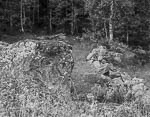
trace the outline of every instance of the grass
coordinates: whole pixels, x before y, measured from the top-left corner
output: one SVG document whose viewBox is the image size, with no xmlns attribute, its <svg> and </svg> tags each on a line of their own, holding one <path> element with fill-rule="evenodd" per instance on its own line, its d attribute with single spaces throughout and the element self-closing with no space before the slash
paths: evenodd
<svg viewBox="0 0 150 117">
<path fill-rule="evenodd" d="M 78 43 L 74 45 L 74 52 L 73 50 L 74 57 L 76 61 L 75 63 L 75 67 L 73 71 L 72 76 L 75 80 L 74 79 L 76 86 L 77 84 L 77 89 L 79 92 L 79 94 L 84 94 L 82 93 L 88 94 L 90 89 L 94 86 L 95 78 L 96 69 L 90 64 L 89 64 L 85 61 L 86 57 L 95 45 L 88 42 L 89 43 Z M 147 117 L 150 115 L 150 111 L 148 106 L 150 105 L 150 101 L 149 101 L 145 103 L 140 100 L 138 103 L 133 101 L 134 102 L 124 102 L 120 105 L 116 107 L 117 108 L 111 111 L 108 109 L 107 108 L 109 107 L 109 103 L 103 103 L 101 104 L 103 105 L 101 109 L 99 106 L 95 111 L 96 115 L 92 115 L 91 117 L 103 116 L 106 117 L 106 116 L 111 117 Z M 144 65 L 146 66 L 139 66 L 141 67 L 135 66 L 131 66 L 123 68 L 122 71 L 124 71 L 131 75 L 132 77 L 137 76 L 138 78 L 142 78 L 147 79 L 146 86 L 150 86 L 148 81 L 150 72 L 149 69 L 149 64 Z M 91 81 L 88 80 L 88 77 L 85 76 L 87 75 L 92 77 L 89 78 Z M 97 113 L 98 109 L 100 109 L 99 111 L 101 112 L 99 116 L 98 111 Z M 111 104 L 114 105 L 112 108 L 115 108 L 115 104 Z M 87 83 L 87 79 L 89 83 L 90 81 L 90 84 Z M 101 105 L 100 103 L 97 105 Z M 102 109 L 103 107 L 105 108 L 103 109 Z M 80 91 L 81 90 L 83 91 Z"/>
<path fill-rule="evenodd" d="M 4 70 L 0 72 L 0 117 L 150 117 L 150 101 L 146 102 L 142 101 L 143 100 L 128 102 L 124 102 L 120 104 L 114 103 L 107 103 L 104 101 L 101 103 L 95 100 L 91 94 L 91 88 L 95 86 L 95 82 L 97 82 L 97 78 L 96 74 L 97 70 L 90 64 L 86 62 L 86 57 L 90 51 L 97 45 L 87 41 L 85 42 L 78 42 L 74 41 L 70 38 L 68 39 L 73 45 L 73 54 L 75 62 L 75 66 L 71 76 L 74 83 L 73 86 L 75 87 L 76 93 L 79 99 L 75 100 L 72 99 L 73 95 L 72 94 L 66 85 L 62 84 L 58 79 L 55 85 L 49 83 L 48 87 L 38 81 L 34 81 L 30 80 L 41 76 L 33 74 L 27 73 L 23 76 L 18 67 L 14 69 L 9 70 L 14 72 L 13 76 L 9 71 Z M 143 78 L 149 79 L 150 72 L 149 71 L 149 65 L 146 65 L 142 68 L 138 68 L 133 74 Z M 123 69 L 129 73 L 130 73 L 132 68 L 128 68 L 130 69 Z M 49 77 L 48 75 L 44 77 Z M 144 98 L 148 99 L 147 97 Z"/>
</svg>

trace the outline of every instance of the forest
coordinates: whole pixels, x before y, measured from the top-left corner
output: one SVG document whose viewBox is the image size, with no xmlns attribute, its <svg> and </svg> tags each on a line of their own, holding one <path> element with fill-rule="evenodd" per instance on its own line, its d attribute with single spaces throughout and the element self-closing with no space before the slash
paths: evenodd
<svg viewBox="0 0 150 117">
<path fill-rule="evenodd" d="M 150 0 L 0 0 L 0 117 L 150 117 Z"/>
<path fill-rule="evenodd" d="M 150 4 L 149 0 L 142 0 L 144 1 L 136 0 L 19 0 L 21 1 L 15 0 L 0 0 L 0 29 L 1 35 L 6 33 L 10 33 L 14 34 L 14 31 L 22 32 L 26 32 L 37 33 L 42 32 L 48 34 L 64 33 L 68 35 L 77 35 L 81 36 L 85 35 L 91 38 L 95 39 L 95 37 L 99 39 L 114 40 L 120 41 L 133 46 L 139 45 L 146 49 L 148 48 L 150 35 L 149 33 L 150 29 L 149 27 L 150 23 Z"/>
</svg>

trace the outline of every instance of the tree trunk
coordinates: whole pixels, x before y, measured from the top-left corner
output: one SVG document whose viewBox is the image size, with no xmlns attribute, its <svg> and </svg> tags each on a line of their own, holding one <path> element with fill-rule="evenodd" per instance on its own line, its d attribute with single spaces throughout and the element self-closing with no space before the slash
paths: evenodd
<svg viewBox="0 0 150 117">
<path fill-rule="evenodd" d="M 104 21 L 104 27 L 106 40 L 108 41 L 108 34 L 106 25 L 106 21 Z"/>
<path fill-rule="evenodd" d="M 23 11 L 23 25 L 27 24 L 26 23 L 26 17 L 25 8 L 24 6 L 22 13 Z"/>
<path fill-rule="evenodd" d="M 6 0 L 4 10 L 4 18 L 6 18 L 7 13 L 8 1 L 9 0 Z"/>
<path fill-rule="evenodd" d="M 20 19 L 21 23 L 20 21 L 21 25 L 21 31 L 24 32 L 23 21 L 22 15 L 23 9 L 23 5 L 22 0 L 21 0 L 20 5 Z"/>
<path fill-rule="evenodd" d="M 13 19 L 11 14 L 9 19 L 10 21 L 10 29 L 12 32 L 13 23 Z"/>
<path fill-rule="evenodd" d="M 40 4 L 39 0 L 38 1 L 38 9 L 37 14 L 38 24 L 39 24 L 40 19 L 39 16 L 40 18 L 39 13 L 40 8 L 39 10 Z"/>
<path fill-rule="evenodd" d="M 94 24 L 94 19 L 92 17 L 92 40 L 94 41 L 96 31 L 95 22 Z M 91 16 L 92 16 L 92 15 L 91 14 Z"/>
<path fill-rule="evenodd" d="M 49 33 L 52 33 L 52 10 L 50 8 L 49 15 Z"/>
<path fill-rule="evenodd" d="M 74 35 L 74 7 L 73 0 L 72 1 L 71 5 L 72 3 L 72 16 L 71 29 L 71 34 Z"/>
<path fill-rule="evenodd" d="M 129 38 L 128 27 L 127 30 L 127 35 L 126 42 L 128 46 L 129 44 Z"/>
<path fill-rule="evenodd" d="M 114 0 L 112 0 L 111 3 L 110 10 L 111 12 L 109 22 L 109 43 L 113 41 L 113 35 L 114 37 L 113 32 L 113 22 L 114 8 Z"/>
<path fill-rule="evenodd" d="M 34 26 L 35 22 L 35 14 L 34 16 L 35 12 L 35 1 L 33 1 L 34 3 L 33 4 L 33 8 L 32 19 L 32 23 Z"/>
</svg>

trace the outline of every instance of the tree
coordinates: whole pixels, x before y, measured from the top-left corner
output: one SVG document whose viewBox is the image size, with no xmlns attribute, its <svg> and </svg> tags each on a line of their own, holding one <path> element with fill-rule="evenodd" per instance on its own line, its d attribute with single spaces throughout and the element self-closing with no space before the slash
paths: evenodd
<svg viewBox="0 0 150 117">
<path fill-rule="evenodd" d="M 61 32 L 74 35 L 79 33 L 79 32 L 83 33 L 87 32 L 93 39 L 104 39 L 109 42 L 117 40 L 124 42 L 129 45 L 135 45 L 135 42 L 138 46 L 143 44 L 148 45 L 149 40 L 150 36 L 149 32 L 150 30 L 150 0 L 139 1 L 141 0 L 43 0 L 45 1 L 39 0 L 19 0 L 21 1 L 16 0 L 10 1 L 12 0 L 0 0 L 0 24 L 6 26 L 1 26 L 1 29 L 5 27 L 8 29 L 21 29 L 22 32 L 30 30 L 32 31 L 39 28 L 42 30 L 48 31 L 48 33 L 57 33 Z"/>
<path fill-rule="evenodd" d="M 21 31 L 24 32 L 23 23 L 23 15 L 22 17 L 23 11 L 23 0 L 21 0 L 20 3 L 20 15 L 21 27 Z"/>
<path fill-rule="evenodd" d="M 114 3 L 115 5 L 114 0 L 111 0 L 110 7 L 110 13 L 109 26 L 109 43 L 113 41 L 113 36 L 114 38 L 113 34 L 114 36 L 114 25 L 113 27 L 114 23 L 113 25 L 114 12 Z"/>
</svg>

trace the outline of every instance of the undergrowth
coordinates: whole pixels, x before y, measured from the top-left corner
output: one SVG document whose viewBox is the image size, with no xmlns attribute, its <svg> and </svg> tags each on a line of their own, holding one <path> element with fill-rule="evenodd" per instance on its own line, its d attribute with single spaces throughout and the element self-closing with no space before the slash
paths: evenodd
<svg viewBox="0 0 150 117">
<path fill-rule="evenodd" d="M 95 96 L 100 98 L 104 98 L 105 94 L 103 94 L 104 89 L 98 86 L 93 87 L 92 93 L 86 94 L 86 99 L 80 101 L 78 97 L 78 92 L 72 92 L 70 90 L 71 86 L 69 81 L 63 81 L 62 77 L 52 78 L 51 83 L 46 82 L 44 83 L 39 80 L 40 76 L 35 73 L 28 73 L 22 72 L 16 68 L 10 70 L 15 72 L 12 73 L 14 74 L 10 74 L 9 71 L 0 71 L 0 117 L 150 117 L 150 104 L 143 101 L 139 98 L 139 100 L 134 100 L 128 101 L 123 99 L 122 95 L 117 92 L 117 90 L 113 98 L 122 100 L 122 103 L 109 103 L 104 100 L 100 104 L 99 100 L 94 98 Z M 79 67 L 74 69 L 72 77 L 74 82 L 76 82 L 73 85 L 76 90 L 76 83 L 84 85 L 84 81 L 82 82 L 83 78 L 82 73 L 84 72 L 88 72 L 89 68 L 84 67 L 85 57 L 92 48 L 90 43 L 86 43 L 86 46 L 83 42 L 77 45 L 73 45 L 76 50 L 73 50 L 76 64 L 75 66 L 81 64 L 79 65 L 86 69 L 81 69 L 83 68 L 78 69 Z M 45 74 L 45 78 L 50 79 L 49 74 Z M 47 66 L 46 71 L 49 71 L 49 68 Z M 72 93 L 77 93 L 73 95 Z"/>
</svg>

